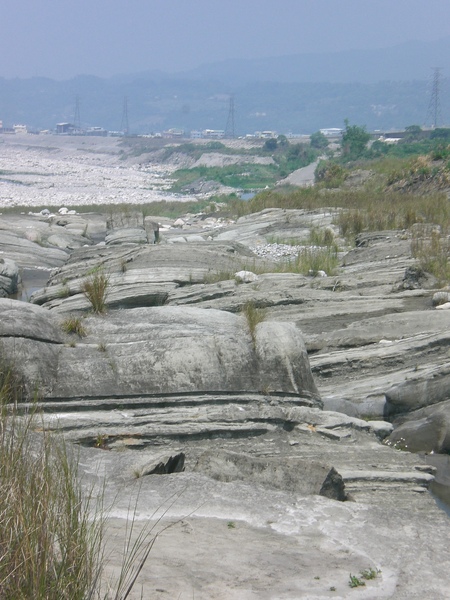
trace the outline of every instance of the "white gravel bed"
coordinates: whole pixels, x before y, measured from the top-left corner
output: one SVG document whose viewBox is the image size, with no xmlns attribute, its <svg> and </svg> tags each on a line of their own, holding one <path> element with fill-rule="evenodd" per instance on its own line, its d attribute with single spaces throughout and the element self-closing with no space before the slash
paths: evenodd
<svg viewBox="0 0 450 600">
<path fill-rule="evenodd" d="M 300 245 L 295 245 L 272 243 L 268 243 L 250 247 L 250 248 L 257 256 L 276 261 L 293 258 L 297 258 L 298 254 L 307 248 L 310 250 L 316 248 L 316 247 Z"/>
<path fill-rule="evenodd" d="M 155 201 L 185 201 L 192 200 L 191 196 L 170 193 L 166 190 L 170 187 L 170 170 L 157 165 L 147 169 L 134 165 L 130 165 L 120 160 L 120 154 L 109 151 L 87 150 L 76 148 L 56 148 L 50 145 L 60 140 L 52 138 L 48 147 L 38 147 L 6 142 L 0 144 L 0 207 L 23 206 L 54 206 L 99 205 L 117 203 L 139 204 Z"/>
</svg>

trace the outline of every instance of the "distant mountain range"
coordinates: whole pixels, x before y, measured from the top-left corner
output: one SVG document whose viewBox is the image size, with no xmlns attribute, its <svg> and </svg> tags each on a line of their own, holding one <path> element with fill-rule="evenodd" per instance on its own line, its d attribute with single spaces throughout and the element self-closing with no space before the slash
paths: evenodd
<svg viewBox="0 0 450 600">
<path fill-rule="evenodd" d="M 190 78 L 205 80 L 218 80 L 229 85 L 243 85 L 254 82 L 313 83 L 375 83 L 383 81 L 405 81 L 430 79 L 432 68 L 439 67 L 445 72 L 449 73 L 450 63 L 450 36 L 434 42 L 426 42 L 412 41 L 381 49 L 344 51 L 333 53 L 313 53 L 249 60 L 234 59 L 205 65 L 184 74 Z"/>
<path fill-rule="evenodd" d="M 63 82 L 44 78 L 18 79 L 0 79 L 0 118 L 5 126 L 22 123 L 38 129 L 54 129 L 57 122 L 74 120 L 76 96 L 78 97 L 82 126 L 100 126 L 110 130 L 120 130 L 122 121 L 124 100 L 126 96 L 130 129 L 134 133 L 158 132 L 172 127 L 186 129 L 225 129 L 229 114 L 229 97 L 233 93 L 235 106 L 234 118 L 236 135 L 269 129 L 284 133 L 310 133 L 324 127 L 342 127 L 346 117 L 351 123 L 366 125 L 368 129 L 388 130 L 414 124 L 432 124 L 428 113 L 433 69 L 440 66 L 440 126 L 450 122 L 450 89 L 446 75 L 450 73 L 450 37 L 432 43 L 411 42 L 384 49 L 276 57 L 256 60 L 231 60 L 205 65 L 193 70 L 172 75 L 156 72 L 120 75 L 107 79 L 83 75 Z"/>
</svg>

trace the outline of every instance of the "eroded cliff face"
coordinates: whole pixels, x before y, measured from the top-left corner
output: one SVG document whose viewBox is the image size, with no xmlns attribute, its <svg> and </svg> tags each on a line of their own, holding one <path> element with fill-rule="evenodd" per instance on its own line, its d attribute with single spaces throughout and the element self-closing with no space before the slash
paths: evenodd
<svg viewBox="0 0 450 600">
<path fill-rule="evenodd" d="M 38 382 L 43 413 L 41 425 L 63 434 L 79 446 L 80 468 L 88 487 L 104 480 L 107 500 L 116 500 L 114 528 L 122 530 L 131 501 L 145 520 L 174 493 L 179 498 L 170 518 L 196 513 L 161 538 L 161 554 L 155 556 L 156 579 L 145 574 L 144 592 L 163 598 L 161 589 L 175 597 L 184 589 L 194 590 L 196 598 L 229 598 L 348 597 L 348 575 L 370 567 L 382 571 L 365 587 L 369 598 L 446 598 L 450 562 L 447 549 L 449 521 L 428 492 L 435 471 L 414 454 L 397 450 L 408 445 L 407 436 L 413 436 L 422 451 L 447 451 L 448 312 L 433 304 L 433 281 L 416 271 L 405 232 L 382 232 L 364 237 L 357 248 L 340 254 L 340 267 L 335 275 L 318 276 L 276 272 L 283 250 L 271 240 L 286 235 L 306 240 L 311 226 L 332 227 L 332 211 L 283 211 L 275 208 L 221 227 L 189 216 L 175 227 L 161 224 L 161 244 L 140 243 L 143 230 L 115 235 L 113 244 L 65 249 L 64 264 L 56 264 L 47 285 L 33 295 L 31 303 L 0 299 L 0 342 L 3 353 L 19 367 L 32 389 Z M 97 273 L 108 277 L 104 315 L 95 315 L 83 291 L 83 283 Z M 244 313 L 247 305 L 261 311 L 253 324 Z M 82 329 L 68 334 L 67 320 L 77 319 Z M 240 270 L 253 271 L 257 277 L 234 278 Z M 177 561 L 177 578 L 166 569 L 169 561 Z M 237 549 L 247 549 L 244 559 L 232 561 Z M 228 569 L 213 557 L 223 552 Z M 274 548 L 280 558 L 273 569 Z M 396 417 L 395 428 L 384 417 Z M 235 581 L 231 595 L 228 582 Z"/>
</svg>

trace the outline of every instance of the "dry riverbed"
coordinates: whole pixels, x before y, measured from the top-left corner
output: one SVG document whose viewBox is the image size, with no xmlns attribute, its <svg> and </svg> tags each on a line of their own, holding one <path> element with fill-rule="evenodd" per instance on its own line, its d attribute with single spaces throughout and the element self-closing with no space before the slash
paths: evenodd
<svg viewBox="0 0 450 600">
<path fill-rule="evenodd" d="M 120 138 L 47 136 L 16 135 L 0 135 L 0 207 L 25 206 L 33 207 L 40 206 L 54 207 L 83 205 L 138 204 L 163 200 L 176 200 L 183 201 L 192 199 L 188 196 L 167 192 L 171 185 L 170 174 L 175 167 L 158 165 L 144 166 L 125 159 Z"/>
</svg>

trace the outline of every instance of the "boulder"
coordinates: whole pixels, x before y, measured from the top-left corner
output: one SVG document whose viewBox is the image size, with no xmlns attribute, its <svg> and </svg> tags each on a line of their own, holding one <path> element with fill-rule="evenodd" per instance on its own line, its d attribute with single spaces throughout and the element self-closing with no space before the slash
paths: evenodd
<svg viewBox="0 0 450 600">
<path fill-rule="evenodd" d="M 450 296 L 449 292 L 445 291 L 438 291 L 433 294 L 432 300 L 433 306 L 437 307 L 444 304 L 448 303 L 450 300 Z"/>
<path fill-rule="evenodd" d="M 386 415 L 392 415 L 409 412 L 419 408 L 438 403 L 449 398 L 450 380 L 450 363 L 445 363 L 442 365 L 424 367 L 412 373 L 409 378 L 394 385 L 386 389 Z"/>
<path fill-rule="evenodd" d="M 160 240 L 159 228 L 159 224 L 154 220 L 148 216 L 144 218 L 144 228 L 146 232 L 148 241 L 150 243 L 158 243 Z"/>
<path fill-rule="evenodd" d="M 230 452 L 216 451 L 212 453 L 206 453 L 199 457 L 194 469 L 215 479 L 223 482 L 244 481 L 262 485 L 270 488 L 294 492 L 304 496 L 313 494 L 322 495 L 328 498 L 341 501 L 346 500 L 345 485 L 341 477 L 334 468 L 315 461 L 293 458 L 281 461 L 273 457 L 260 458 L 253 456 Z"/>
<path fill-rule="evenodd" d="M 0 297 L 8 296 L 16 293 L 18 288 L 19 279 L 20 279 L 18 267 L 15 262 L 7 258 L 0 258 Z"/>
<path fill-rule="evenodd" d="M 398 418 L 394 422 L 394 430 L 385 441 L 390 445 L 400 449 L 412 452 L 441 453 L 450 453 L 450 399 L 430 406 L 417 410 Z"/>
<path fill-rule="evenodd" d="M 135 244 L 145 244 L 150 243 L 147 234 L 146 229 L 142 227 L 126 227 L 122 228 L 118 228 L 108 231 L 108 232 L 105 238 L 106 245 Z"/>
<path fill-rule="evenodd" d="M 234 276 L 236 281 L 239 283 L 252 283 L 258 280 L 258 276 L 252 272 L 251 271 L 241 270 L 243 271 L 236 272 Z"/>
<path fill-rule="evenodd" d="M 72 336 L 64 342 L 61 326 L 64 320 L 55 313 L 34 305 L 4 300 L 0 306 L 2 317 L 0 328 L 0 339 L 10 348 L 15 347 L 15 361 L 32 386 L 34 380 L 45 381 L 45 393 L 46 397 L 71 398 L 125 397 L 176 394 L 181 396 L 204 393 L 262 393 L 269 388 L 274 395 L 281 394 L 300 404 L 320 406 L 320 398 L 310 372 L 308 360 L 300 332 L 293 325 L 281 323 L 261 323 L 254 339 L 247 328 L 243 317 L 222 311 L 179 307 L 140 308 L 112 312 L 106 317 L 90 317 L 83 320 L 86 337 Z M 30 376 L 31 358 L 35 368 Z M 44 348 L 41 359 L 37 349 Z M 49 356 L 52 364 L 46 362 Z"/>
</svg>

